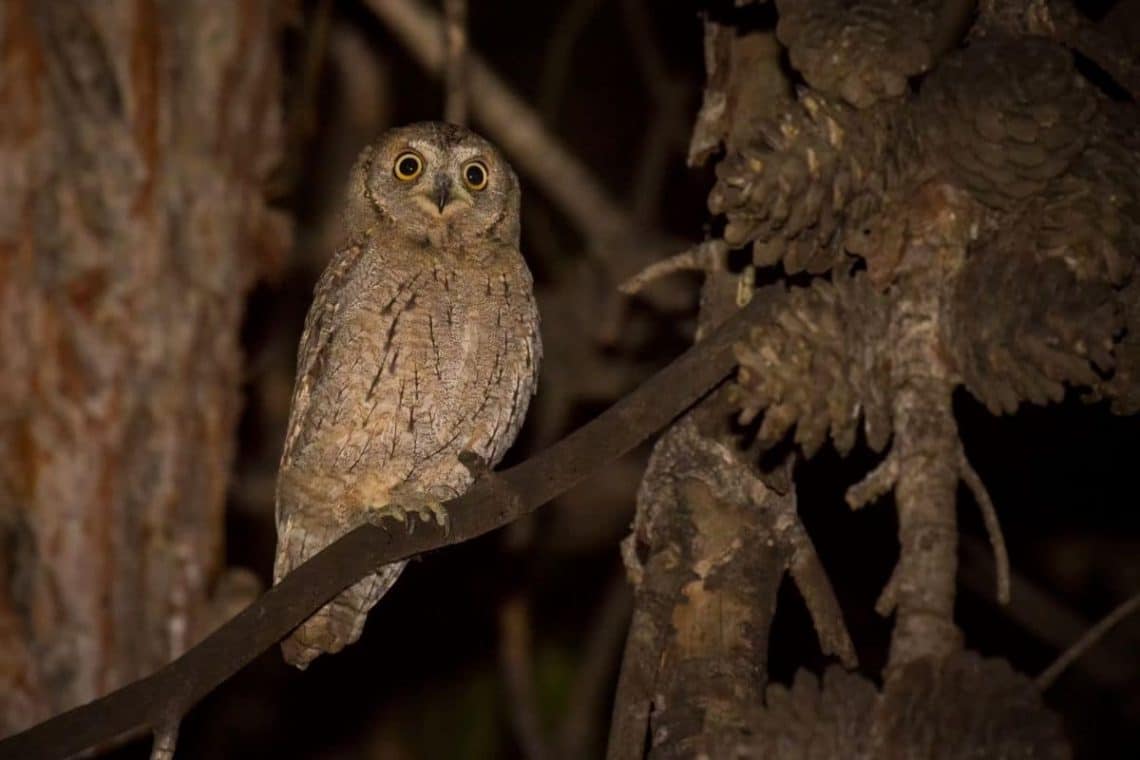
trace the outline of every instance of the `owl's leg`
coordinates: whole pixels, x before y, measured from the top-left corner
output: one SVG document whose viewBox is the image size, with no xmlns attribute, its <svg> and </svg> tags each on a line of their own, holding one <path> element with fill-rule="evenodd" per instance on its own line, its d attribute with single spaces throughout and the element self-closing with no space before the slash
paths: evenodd
<svg viewBox="0 0 1140 760">
<path fill-rule="evenodd" d="M 399 486 L 390 491 L 390 501 L 382 505 L 370 505 L 366 507 L 365 517 L 368 522 L 378 526 L 384 519 L 393 519 L 406 525 L 409 533 L 414 530 L 415 520 L 409 518 L 414 516 L 425 522 L 433 520 L 444 529 L 445 535 L 449 533 L 450 523 L 447 511 L 443 504 L 450 494 L 435 494 L 406 486 Z"/>
<path fill-rule="evenodd" d="M 368 522 L 378 525 L 385 519 L 393 519 L 406 525 L 410 534 L 414 529 L 415 521 L 408 518 L 414 515 L 425 522 L 434 519 L 444 530 L 446 536 L 450 531 L 450 522 L 448 514 L 443 502 L 457 495 L 444 489 L 434 493 L 430 490 L 425 491 L 406 484 L 391 490 L 388 503 L 381 505 L 370 505 L 366 507 L 364 515 Z M 458 460 L 470 473 L 474 482 L 491 473 L 489 463 L 482 457 L 470 450 L 463 450 L 458 456 Z"/>
</svg>

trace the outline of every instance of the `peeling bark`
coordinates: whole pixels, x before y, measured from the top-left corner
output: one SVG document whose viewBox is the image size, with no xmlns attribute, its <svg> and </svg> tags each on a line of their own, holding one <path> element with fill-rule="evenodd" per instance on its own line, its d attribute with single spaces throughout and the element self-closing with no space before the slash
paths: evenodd
<svg viewBox="0 0 1140 760">
<path fill-rule="evenodd" d="M 717 757 L 740 741 L 753 706 L 758 704 L 766 681 L 767 635 L 789 552 L 783 545 L 773 550 L 765 547 L 777 514 L 795 497 L 772 493 L 749 468 L 735 461 L 730 448 L 700 434 L 691 415 L 670 430 L 655 449 L 638 499 L 641 528 L 632 540 L 648 541 L 649 556 L 635 601 L 635 618 L 621 677 L 609 758 L 641 757 L 647 723 L 650 733 L 650 758 L 690 757 L 705 752 Z"/>
</svg>

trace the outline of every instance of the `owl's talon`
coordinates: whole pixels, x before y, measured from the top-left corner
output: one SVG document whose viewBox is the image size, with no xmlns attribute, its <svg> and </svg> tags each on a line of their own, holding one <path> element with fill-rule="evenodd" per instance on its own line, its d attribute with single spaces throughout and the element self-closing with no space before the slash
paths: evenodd
<svg viewBox="0 0 1140 760">
<path fill-rule="evenodd" d="M 368 507 L 365 512 L 365 519 L 370 523 L 382 527 L 381 523 L 384 518 L 392 518 L 405 525 L 409 534 L 413 534 L 417 520 L 413 517 L 426 523 L 433 521 L 443 528 L 445 536 L 450 535 L 450 520 L 446 509 L 440 500 L 429 495 L 418 492 L 402 493 L 392 493 L 392 501 L 385 505 Z"/>
<path fill-rule="evenodd" d="M 443 504 L 437 501 L 428 505 L 428 510 L 431 516 L 443 530 L 445 537 L 450 535 L 450 519 L 447 511 Z"/>
<path fill-rule="evenodd" d="M 390 519 L 400 522 L 405 522 L 405 516 L 400 510 L 392 508 L 392 505 L 380 505 L 382 506 L 368 505 L 364 511 L 364 521 L 377 527 L 384 528 L 384 520 Z"/>
</svg>

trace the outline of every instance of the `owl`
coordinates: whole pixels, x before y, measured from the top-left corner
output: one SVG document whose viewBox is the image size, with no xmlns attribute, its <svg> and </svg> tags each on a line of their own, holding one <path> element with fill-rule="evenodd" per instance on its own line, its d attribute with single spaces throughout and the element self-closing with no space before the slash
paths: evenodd
<svg viewBox="0 0 1140 760">
<path fill-rule="evenodd" d="M 532 278 L 519 249 L 519 182 L 511 167 L 491 144 L 465 128 L 443 123 L 421 123 L 391 130 L 362 152 L 351 174 L 345 205 L 342 243 L 319 280 L 300 343 L 291 412 L 277 482 L 275 583 L 322 548 L 362 523 L 380 518 L 445 517 L 440 504 L 461 494 L 473 483 L 472 460 L 493 467 L 515 439 L 536 386 L 541 350 Z M 368 612 L 397 580 L 405 562 L 381 567 L 340 594 L 290 634 L 282 644 L 285 661 L 303 670 L 319 654 L 336 652 L 359 638 Z"/>
</svg>

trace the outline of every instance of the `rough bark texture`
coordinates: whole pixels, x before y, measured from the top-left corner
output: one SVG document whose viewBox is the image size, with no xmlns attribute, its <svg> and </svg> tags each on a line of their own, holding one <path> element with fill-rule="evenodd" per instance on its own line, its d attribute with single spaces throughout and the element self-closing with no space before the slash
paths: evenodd
<svg viewBox="0 0 1140 760">
<path fill-rule="evenodd" d="M 768 635 L 780 585 L 789 573 L 805 599 L 824 650 L 852 667 L 856 657 L 829 581 L 796 512 L 795 492 L 788 488 L 790 463 L 762 475 L 741 450 L 725 425 L 731 408 L 723 391 L 710 397 L 669 430 L 655 448 L 640 487 L 634 531 L 622 547 L 626 563 L 638 590 L 616 698 L 608 751 L 609 760 L 640 757 L 669 758 L 733 756 L 749 736 L 766 682 Z M 703 290 L 700 334 L 734 313 L 738 290 L 736 278 L 720 269 L 710 271 Z"/>
<path fill-rule="evenodd" d="M 639 495 L 639 527 L 632 540 L 641 543 L 648 556 L 635 603 L 635 620 L 624 663 L 618 705 L 631 714 L 615 714 L 615 729 L 629 730 L 628 736 L 611 735 L 610 758 L 640 757 L 648 718 L 650 757 L 720 756 L 738 743 L 765 684 L 768 628 L 789 551 L 785 545 L 774 551 L 757 550 L 770 535 L 775 517 L 793 496 L 775 494 L 733 457 L 730 448 L 700 434 L 691 416 L 676 425 L 656 447 Z M 622 700 L 621 688 L 640 690 L 637 699 Z"/>
<path fill-rule="evenodd" d="M 1113 401 L 1114 412 L 1135 409 L 1135 259 L 1140 250 L 1135 109 L 1112 103 L 1074 67 L 1071 37 L 1031 21 L 1036 3 L 1018 4 L 1007 14 L 984 2 L 967 47 L 956 47 L 941 27 L 966 30 L 962 5 L 871 0 L 809 3 L 779 1 L 777 33 L 791 64 L 807 83 L 789 100 L 772 78 L 774 59 L 759 33 L 737 34 L 728 12 L 706 27 L 707 88 L 694 131 L 689 161 L 701 162 L 724 146 L 708 207 L 726 216 L 725 248 L 751 245 L 753 265 L 829 276 L 753 290 L 754 269 L 745 267 L 737 292 L 763 301 L 767 308 L 737 352 L 741 368 L 727 395 L 745 425 L 761 418 L 755 444 L 768 451 L 789 438 L 810 458 L 829 437 L 841 454 L 854 448 L 860 423 L 872 450 L 891 449 L 881 465 L 847 494 L 853 508 L 892 493 L 898 514 L 899 560 L 876 609 L 897 615 L 882 693 L 865 683 L 833 675 L 819 690 L 805 675 L 789 690 L 769 689 L 766 708 L 709 711 L 704 706 L 728 693 L 749 694 L 764 677 L 765 653 L 751 651 L 754 671 L 746 674 L 708 662 L 695 674 L 677 665 L 678 642 L 688 640 L 675 601 L 652 606 L 647 591 L 667 575 L 666 600 L 678 599 L 701 563 L 694 538 L 740 486 L 758 478 L 757 466 L 740 463 L 709 492 L 683 484 L 723 470 L 723 462 L 700 459 L 701 446 L 727 440 L 724 420 L 696 435 L 679 428 L 662 442 L 644 479 L 636 536 L 647 526 L 684 525 L 666 562 L 646 564 L 611 737 L 611 757 L 634 757 L 641 751 L 633 719 L 649 715 L 652 754 L 705 752 L 725 757 L 729 729 L 754 736 L 758 757 L 1067 756 L 1067 746 L 1026 679 L 966 651 L 954 620 L 957 556 L 956 497 L 960 480 L 975 494 L 997 557 L 999 596 L 1008 595 L 1008 565 L 995 508 L 962 451 L 951 400 L 962 385 L 997 413 L 1061 399 L 1068 384 Z M 767 587 L 754 591 L 750 624 L 765 632 L 774 611 Z M 770 570 L 782 562 L 778 543 L 754 543 Z M 704 299 L 701 318 L 716 319 L 725 299 Z M 795 723 L 817 707 L 825 733 Z M 735 533 L 748 543 L 765 535 L 761 521 L 751 534 L 742 524 Z M 1130 71 L 1109 56 L 1109 74 L 1123 80 Z M 908 87 L 908 78 L 928 70 L 920 88 Z M 744 453 L 725 444 L 726 461 Z M 717 726 L 709 714 L 733 718 Z"/>
<path fill-rule="evenodd" d="M 239 329 L 245 293 L 267 258 L 281 253 L 288 229 L 264 203 L 260 187 L 279 156 L 277 4 L 266 0 L 232 2 L 132 0 L 101 2 L 6 0 L 0 6 L 0 316 L 4 356 L 0 384 L 0 524 L 4 545 L 0 567 L 0 736 L 149 673 L 186 649 L 218 622 L 214 594 L 234 586 L 224 574 L 223 507 L 239 402 Z"/>
</svg>

